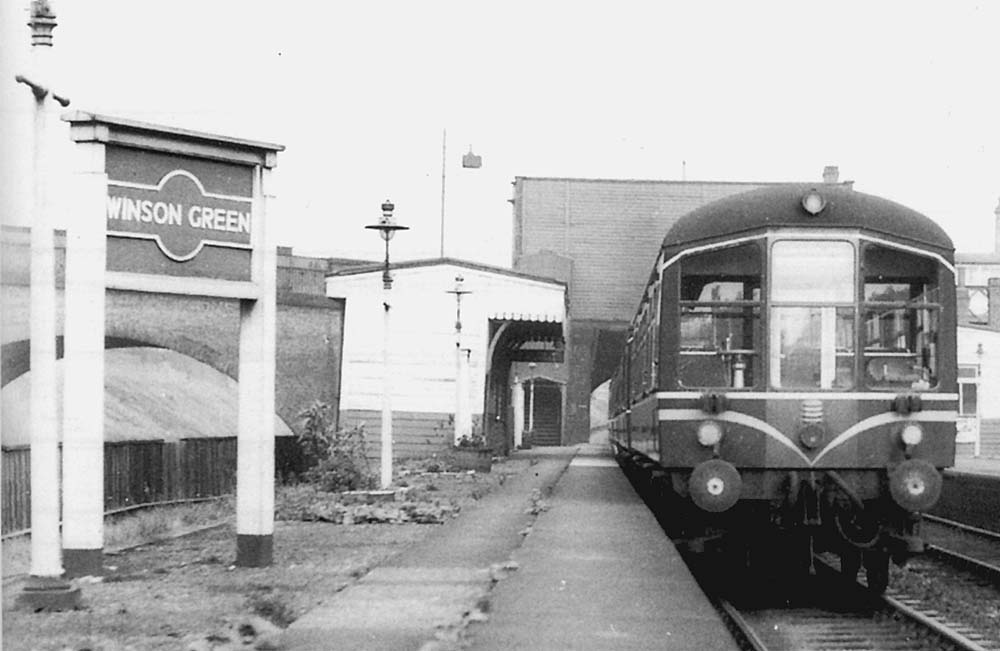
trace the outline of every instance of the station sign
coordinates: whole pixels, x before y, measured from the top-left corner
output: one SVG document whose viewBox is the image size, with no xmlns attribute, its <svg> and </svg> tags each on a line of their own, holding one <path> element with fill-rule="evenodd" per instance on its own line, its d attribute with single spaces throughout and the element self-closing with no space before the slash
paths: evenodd
<svg viewBox="0 0 1000 651">
<path fill-rule="evenodd" d="M 178 263 L 194 259 L 206 244 L 224 247 L 249 249 L 252 223 L 251 202 L 245 198 L 207 192 L 198 177 L 185 169 L 175 169 L 167 173 L 154 185 L 109 180 L 106 213 L 108 234 L 121 237 L 153 240 L 164 255 Z"/>
<path fill-rule="evenodd" d="M 243 281 L 250 280 L 254 218 L 252 167 L 228 162 L 158 151 L 143 151 L 137 148 L 109 146 L 106 150 L 107 191 L 104 200 L 108 271 Z"/>
</svg>

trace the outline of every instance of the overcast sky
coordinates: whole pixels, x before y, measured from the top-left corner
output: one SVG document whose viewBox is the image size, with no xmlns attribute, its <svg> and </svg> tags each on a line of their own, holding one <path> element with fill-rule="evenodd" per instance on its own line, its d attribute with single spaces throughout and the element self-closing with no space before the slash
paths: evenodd
<svg viewBox="0 0 1000 651">
<path fill-rule="evenodd" d="M 1000 189 L 1000 2 L 605 3 L 504 2 L 491 4 L 463 2 L 257 2 L 220 0 L 120 1 L 52 0 L 60 22 L 55 32 L 56 82 L 79 109 L 284 144 L 279 159 L 278 241 L 302 253 L 378 258 L 381 242 L 362 227 L 379 219 L 381 201 L 392 198 L 399 221 L 412 228 L 392 242 L 394 258 L 432 257 L 438 255 L 441 209 L 442 129 L 447 129 L 446 254 L 504 266 L 510 265 L 511 181 L 517 176 L 763 181 L 819 180 L 824 166 L 833 164 L 862 191 L 881 195 L 922 211 L 946 227 L 960 251 L 991 251 Z M 6 144 L 30 129 L 28 90 L 12 82 L 11 70 L 28 69 L 27 0 L 4 0 L 0 15 L 5 66 L 0 89 Z M 459 160 L 470 147 L 484 159 L 480 170 L 462 170 Z M 20 147 L 7 147 L 8 161 L 24 154 Z"/>
</svg>

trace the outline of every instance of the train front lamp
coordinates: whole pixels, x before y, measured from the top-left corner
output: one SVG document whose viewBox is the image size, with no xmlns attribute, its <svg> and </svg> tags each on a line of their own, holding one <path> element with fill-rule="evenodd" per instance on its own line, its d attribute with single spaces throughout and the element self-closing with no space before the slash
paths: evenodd
<svg viewBox="0 0 1000 651">
<path fill-rule="evenodd" d="M 385 253 L 382 277 L 383 285 L 383 348 L 382 352 L 383 372 L 383 387 L 381 425 L 380 485 L 384 490 L 391 485 L 393 456 L 392 443 L 391 379 L 389 356 L 390 296 L 392 281 L 390 270 L 389 243 L 397 231 L 408 230 L 408 227 L 397 224 L 393 218 L 394 204 L 387 200 L 381 205 L 382 215 L 378 223 L 365 226 L 368 230 L 377 230 L 385 243 Z"/>
<path fill-rule="evenodd" d="M 908 423 L 901 429 L 900 436 L 903 443 L 907 446 L 915 446 L 921 443 L 923 436 L 923 431 L 919 424 L 915 423 Z"/>
<path fill-rule="evenodd" d="M 707 420 L 702 422 L 698 427 L 697 434 L 698 441 L 702 446 L 709 447 L 714 447 L 721 441 L 723 434 L 722 426 L 716 421 Z"/>
<path fill-rule="evenodd" d="M 803 196 L 801 202 L 804 209 L 811 215 L 816 215 L 824 209 L 826 202 L 823 196 L 817 191 L 815 189 L 811 190 Z"/>
</svg>

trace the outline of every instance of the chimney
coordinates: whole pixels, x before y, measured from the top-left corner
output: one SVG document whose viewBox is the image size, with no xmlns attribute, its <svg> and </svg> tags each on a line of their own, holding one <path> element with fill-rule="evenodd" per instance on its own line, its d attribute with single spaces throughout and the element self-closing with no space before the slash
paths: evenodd
<svg viewBox="0 0 1000 651">
<path fill-rule="evenodd" d="M 838 182 L 839 176 L 839 170 L 837 166 L 828 165 L 824 167 L 823 174 L 823 182 L 827 184 L 834 184 Z"/>
<path fill-rule="evenodd" d="M 987 324 L 990 329 L 1000 331 L 1000 278 L 989 278 L 987 291 L 988 303 L 988 320 Z"/>
</svg>

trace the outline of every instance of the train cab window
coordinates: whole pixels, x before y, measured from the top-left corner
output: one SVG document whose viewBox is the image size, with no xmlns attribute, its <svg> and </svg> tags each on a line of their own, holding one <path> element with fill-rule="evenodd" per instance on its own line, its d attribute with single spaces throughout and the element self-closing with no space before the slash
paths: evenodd
<svg viewBox="0 0 1000 651">
<path fill-rule="evenodd" d="M 852 243 L 844 241 L 783 240 L 775 242 L 771 250 L 771 308 L 769 358 L 770 382 L 773 387 L 792 388 L 847 389 L 855 387 L 855 250 Z"/>
<path fill-rule="evenodd" d="M 865 247 L 863 261 L 864 281 L 862 314 L 864 353 L 863 369 L 866 385 L 873 388 L 912 389 L 929 389 L 937 385 L 937 346 L 940 308 L 937 278 L 938 266 L 932 258 L 871 244 Z"/>
<path fill-rule="evenodd" d="M 683 387 L 719 387 L 742 388 L 755 386 L 759 369 L 759 334 L 762 266 L 760 247 L 754 243 L 689 256 L 681 262 L 680 321 L 680 346 L 678 364 L 678 381 Z"/>
</svg>

